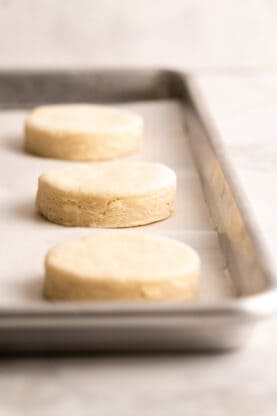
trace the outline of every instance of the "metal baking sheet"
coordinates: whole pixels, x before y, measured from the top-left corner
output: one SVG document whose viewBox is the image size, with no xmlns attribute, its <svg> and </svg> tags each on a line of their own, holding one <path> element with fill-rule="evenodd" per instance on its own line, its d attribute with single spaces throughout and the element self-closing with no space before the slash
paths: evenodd
<svg viewBox="0 0 277 416">
<path fill-rule="evenodd" d="M 192 77 L 168 71 L 134 71 L 122 71 L 57 72 L 0 74 L 0 199 L 1 209 L 0 226 L 2 241 L 0 248 L 1 265 L 0 308 L 0 349 L 4 351 L 89 350 L 140 349 L 230 348 L 241 344 L 256 321 L 273 310 L 275 295 L 275 276 L 268 266 L 270 262 L 263 242 L 244 199 L 225 151 L 209 120 Z M 113 302 L 109 303 L 52 303 L 42 298 L 43 262 L 46 251 L 57 242 L 86 235 L 98 231 L 93 229 L 64 227 L 50 223 L 38 215 L 33 206 L 39 174 L 50 168 L 76 163 L 42 158 L 27 154 L 22 147 L 24 119 L 29 108 L 39 104 L 57 102 L 108 102 L 132 110 L 143 116 L 145 124 L 144 148 L 140 153 L 124 160 L 144 160 L 164 163 L 175 170 L 177 175 L 177 197 L 174 216 L 164 221 L 137 228 L 135 232 L 151 232 L 179 239 L 191 245 L 199 251 L 202 263 L 200 300 L 190 304 L 170 303 L 149 304 Z"/>
</svg>

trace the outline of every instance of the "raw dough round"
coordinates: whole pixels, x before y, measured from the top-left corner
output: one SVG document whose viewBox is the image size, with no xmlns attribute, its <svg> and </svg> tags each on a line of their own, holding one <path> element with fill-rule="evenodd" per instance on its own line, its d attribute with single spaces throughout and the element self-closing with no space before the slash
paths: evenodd
<svg viewBox="0 0 277 416">
<path fill-rule="evenodd" d="M 169 216 L 172 212 L 176 189 L 176 175 L 171 169 L 161 164 L 141 162 L 114 162 L 91 165 L 73 166 L 61 169 L 51 170 L 41 175 L 39 179 L 37 196 L 36 201 L 38 209 L 46 218 L 53 222 L 64 225 L 72 226 L 108 227 L 112 228 L 137 226 L 161 220 Z"/>
<path fill-rule="evenodd" d="M 198 254 L 190 247 L 179 241 L 153 235 L 131 232 L 103 231 L 81 239 L 65 242 L 54 247 L 47 254 L 45 264 L 46 274 L 44 288 L 44 294 L 47 298 L 57 300 L 192 300 L 197 298 L 199 293 L 199 283 L 200 261 Z"/>
<path fill-rule="evenodd" d="M 26 119 L 25 130 L 25 144 L 27 150 L 38 155 L 46 157 L 70 160 L 91 160 L 95 161 L 112 159 L 130 154 L 136 151 L 141 147 L 142 141 L 143 122 L 141 117 L 125 110 L 116 109 L 112 107 L 88 104 L 63 104 L 57 105 L 42 106 L 34 109 Z"/>
</svg>

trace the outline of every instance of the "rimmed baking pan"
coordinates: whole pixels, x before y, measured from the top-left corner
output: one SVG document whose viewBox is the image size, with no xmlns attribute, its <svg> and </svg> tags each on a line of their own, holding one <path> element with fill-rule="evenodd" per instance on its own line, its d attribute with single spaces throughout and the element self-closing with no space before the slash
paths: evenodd
<svg viewBox="0 0 277 416">
<path fill-rule="evenodd" d="M 193 76 L 185 73 L 163 70 L 16 71 L 0 73 L 0 196 L 1 210 L 0 227 L 2 239 L 0 250 L 1 258 L 0 315 L 0 348 L 1 352 L 153 350 L 176 350 L 227 349 L 240 346 L 247 341 L 252 330 L 261 319 L 273 313 L 277 305 L 275 273 L 263 239 L 259 231 L 222 142 L 210 120 Z M 166 221 L 138 228 L 136 232 L 152 232 L 177 238 L 190 244 L 199 251 L 202 263 L 200 300 L 193 303 L 124 303 L 120 302 L 102 303 L 53 303 L 42 299 L 43 265 L 44 255 L 49 247 L 60 241 L 93 233 L 98 230 L 79 228 L 65 228 L 48 222 L 35 213 L 34 200 L 38 175 L 48 168 L 75 163 L 41 158 L 26 154 L 23 148 L 23 123 L 27 110 L 40 103 L 91 102 L 111 103 L 131 109 L 144 117 L 145 123 L 144 149 L 134 160 L 148 160 L 165 163 L 176 171 L 178 184 L 175 214 Z"/>
</svg>

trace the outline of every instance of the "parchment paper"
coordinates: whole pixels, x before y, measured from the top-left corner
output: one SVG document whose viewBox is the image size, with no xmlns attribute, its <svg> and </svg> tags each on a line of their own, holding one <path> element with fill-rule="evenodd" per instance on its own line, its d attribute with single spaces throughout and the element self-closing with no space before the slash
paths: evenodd
<svg viewBox="0 0 277 416">
<path fill-rule="evenodd" d="M 65 166 L 73 162 L 46 159 L 27 154 L 23 149 L 23 126 L 26 113 L 21 111 L 5 112 L 0 113 L 0 228 L 1 235 L 0 254 L 0 306 L 27 305 L 48 302 L 42 298 L 43 270 L 44 255 L 52 245 L 70 238 L 77 238 L 98 231 L 94 229 L 82 228 L 69 228 L 53 224 L 41 217 L 36 211 L 34 205 L 38 176 L 49 168 Z M 192 158 L 188 141 L 184 134 L 181 108 L 176 100 L 164 100 L 162 101 L 143 102 L 120 105 L 136 112 L 144 117 L 145 127 L 144 148 L 139 154 L 125 159 L 150 161 L 163 163 L 174 169 L 177 175 L 177 196 L 174 215 L 165 221 L 141 227 L 135 228 L 136 232 L 152 232 L 179 239 L 193 246 L 200 254 L 202 263 L 201 282 L 201 295 L 199 301 L 204 300 L 216 301 L 221 298 L 235 296 L 234 288 L 226 271 L 223 257 L 218 244 L 217 235 L 209 218 L 203 197 L 199 180 Z"/>
</svg>

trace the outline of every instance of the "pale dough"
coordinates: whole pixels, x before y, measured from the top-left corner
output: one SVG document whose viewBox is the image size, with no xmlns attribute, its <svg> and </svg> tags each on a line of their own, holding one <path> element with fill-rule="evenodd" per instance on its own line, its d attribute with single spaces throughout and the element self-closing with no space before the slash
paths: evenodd
<svg viewBox="0 0 277 416">
<path fill-rule="evenodd" d="M 49 171 L 41 175 L 39 179 L 36 203 L 39 211 L 51 221 L 60 224 L 70 226 L 112 227 L 129 227 L 141 225 L 161 220 L 169 216 L 173 211 L 173 206 L 176 190 L 176 176 L 173 170 L 161 164 L 142 162 L 111 162 L 92 165 L 74 166 Z"/>
<path fill-rule="evenodd" d="M 57 105 L 42 106 L 33 110 L 27 118 L 25 126 L 25 143 L 26 149 L 30 152 L 46 157 L 71 160 L 91 160 L 95 161 L 112 159 L 130 154 L 138 150 L 141 146 L 142 142 L 143 122 L 141 117 L 128 111 L 117 109 L 111 107 L 89 104 L 61 104 Z"/>
<path fill-rule="evenodd" d="M 46 273 L 44 288 L 44 294 L 47 298 L 55 300 L 174 300 L 192 300 L 197 298 L 199 294 L 199 284 L 200 262 L 199 256 L 193 249 L 181 242 L 167 238 L 146 234 L 130 232 L 108 231 L 103 231 L 81 239 L 65 242 L 56 246 L 49 251 L 46 257 L 45 264 Z"/>
</svg>

